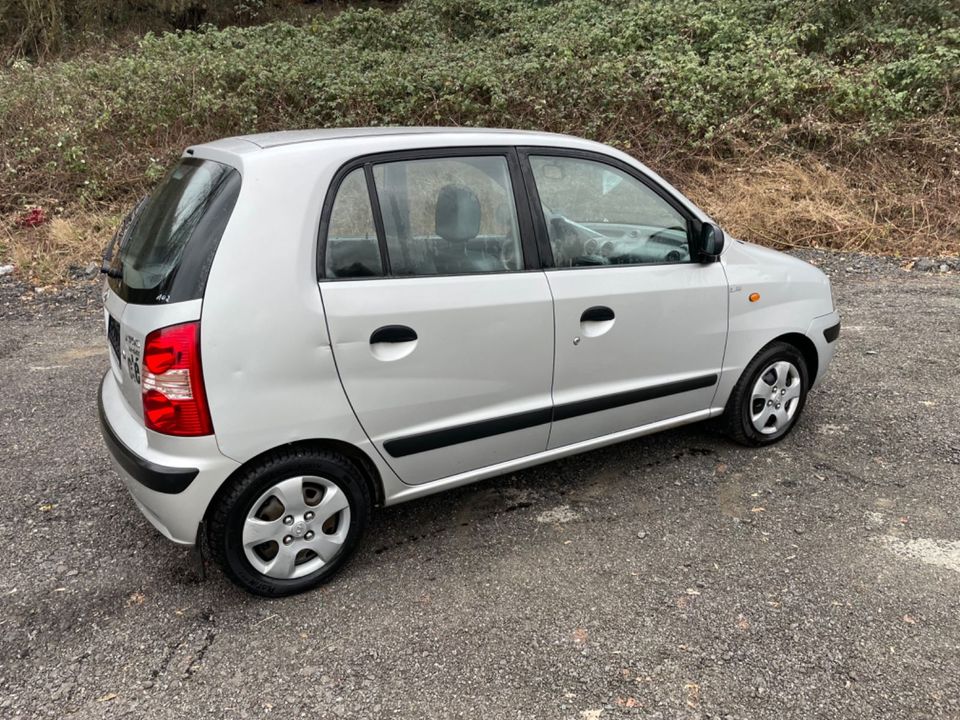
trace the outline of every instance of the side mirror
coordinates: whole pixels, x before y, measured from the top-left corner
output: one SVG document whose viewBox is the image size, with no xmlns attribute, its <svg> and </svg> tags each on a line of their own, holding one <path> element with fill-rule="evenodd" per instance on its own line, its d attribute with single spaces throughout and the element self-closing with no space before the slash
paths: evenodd
<svg viewBox="0 0 960 720">
<path fill-rule="evenodd" d="M 718 260 L 724 246 L 724 232 L 717 226 L 710 223 L 703 223 L 699 234 L 697 252 L 699 262 L 707 263 L 714 262 Z"/>
</svg>

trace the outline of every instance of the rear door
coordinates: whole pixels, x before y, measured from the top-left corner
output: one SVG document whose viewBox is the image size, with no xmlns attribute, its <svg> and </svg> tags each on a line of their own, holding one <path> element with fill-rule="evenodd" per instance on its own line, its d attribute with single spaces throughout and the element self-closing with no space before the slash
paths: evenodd
<svg viewBox="0 0 960 720">
<path fill-rule="evenodd" d="M 541 238 L 541 256 L 553 258 L 546 275 L 555 301 L 556 355 L 553 390 L 554 418 L 549 445 L 554 448 L 709 409 L 715 392 L 724 353 L 727 328 L 727 283 L 720 263 L 701 264 L 691 257 L 689 240 L 697 222 L 664 188 L 632 167 L 600 154 L 529 148 L 522 153 Z"/>
<path fill-rule="evenodd" d="M 359 160 L 338 171 L 325 204 L 321 229 L 320 288 L 334 355 L 345 392 L 364 430 L 385 459 L 404 482 L 417 484 L 544 451 L 550 427 L 554 329 L 552 300 L 545 276 L 538 271 L 529 208 L 522 194 L 517 155 L 513 149 L 475 148 L 450 151 L 393 153 Z"/>
</svg>

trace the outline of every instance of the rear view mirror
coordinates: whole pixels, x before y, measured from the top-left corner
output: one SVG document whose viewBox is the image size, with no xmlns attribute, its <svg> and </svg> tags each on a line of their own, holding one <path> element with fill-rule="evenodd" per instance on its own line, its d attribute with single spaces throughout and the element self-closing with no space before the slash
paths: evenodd
<svg viewBox="0 0 960 720">
<path fill-rule="evenodd" d="M 697 252 L 699 261 L 705 263 L 714 262 L 718 260 L 724 246 L 724 235 L 722 230 L 714 224 L 705 222 L 701 226 L 698 242 Z"/>
</svg>

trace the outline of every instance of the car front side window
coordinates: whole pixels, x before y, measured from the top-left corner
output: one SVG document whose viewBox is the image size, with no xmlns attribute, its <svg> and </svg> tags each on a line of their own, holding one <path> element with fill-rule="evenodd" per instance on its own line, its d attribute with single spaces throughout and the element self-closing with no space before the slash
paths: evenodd
<svg viewBox="0 0 960 720">
<path fill-rule="evenodd" d="M 578 157 L 531 155 L 529 160 L 536 185 L 556 267 L 564 267 L 691 262 L 688 221 L 677 209 L 646 185 L 613 165 Z"/>
</svg>

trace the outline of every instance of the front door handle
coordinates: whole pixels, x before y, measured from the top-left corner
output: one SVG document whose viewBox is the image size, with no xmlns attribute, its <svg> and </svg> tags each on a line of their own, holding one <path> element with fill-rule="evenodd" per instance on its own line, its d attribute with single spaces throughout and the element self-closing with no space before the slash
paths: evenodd
<svg viewBox="0 0 960 720">
<path fill-rule="evenodd" d="M 412 328 L 402 325 L 387 325 L 377 329 L 371 334 L 369 342 L 372 345 L 380 343 L 399 343 L 412 342 L 418 340 L 418 335 Z"/>
<path fill-rule="evenodd" d="M 594 306 L 585 310 L 581 315 L 580 322 L 600 322 L 611 321 L 615 319 L 615 314 L 613 310 L 606 306 Z"/>
</svg>

